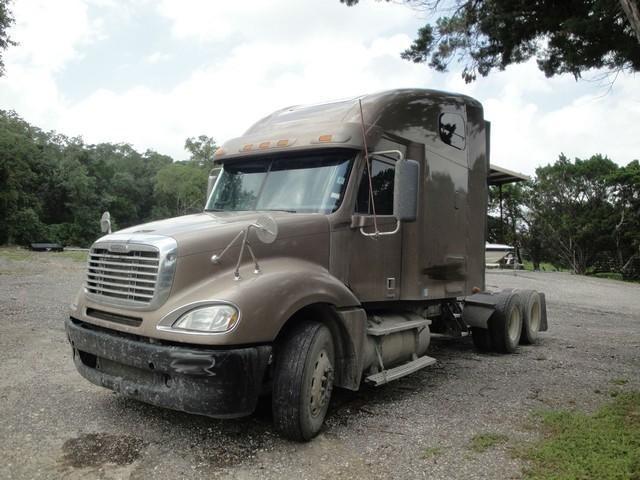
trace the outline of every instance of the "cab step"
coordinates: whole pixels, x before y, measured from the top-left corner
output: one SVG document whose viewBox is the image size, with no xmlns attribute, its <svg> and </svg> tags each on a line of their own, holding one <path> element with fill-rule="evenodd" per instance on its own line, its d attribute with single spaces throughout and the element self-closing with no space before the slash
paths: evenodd
<svg viewBox="0 0 640 480">
<path fill-rule="evenodd" d="M 385 321 L 384 326 L 374 324 L 367 328 L 367 334 L 373 336 L 383 336 L 407 330 L 423 328 L 431 324 L 430 320 L 424 319 L 426 320 L 400 321 Z"/>
<path fill-rule="evenodd" d="M 425 367 L 432 365 L 436 363 L 436 359 L 425 355 L 416 359 L 396 367 L 382 371 L 378 373 L 369 376 L 365 378 L 365 381 L 371 383 L 375 386 L 379 386 L 413 373 Z"/>
</svg>

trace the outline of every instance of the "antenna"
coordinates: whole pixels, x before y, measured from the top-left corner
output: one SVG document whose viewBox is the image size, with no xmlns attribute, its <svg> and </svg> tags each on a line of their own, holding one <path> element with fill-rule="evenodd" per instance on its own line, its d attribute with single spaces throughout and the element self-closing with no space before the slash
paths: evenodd
<svg viewBox="0 0 640 480">
<path fill-rule="evenodd" d="M 363 111 L 361 99 L 358 99 L 360 112 L 361 124 L 362 133 L 366 167 L 367 167 L 367 172 L 369 187 L 369 195 L 370 203 L 373 215 L 374 231 L 374 238 L 377 238 L 379 234 L 378 226 L 377 225 L 377 221 L 373 191 L 371 171 L 370 163 L 366 138 L 366 134 Z"/>
</svg>

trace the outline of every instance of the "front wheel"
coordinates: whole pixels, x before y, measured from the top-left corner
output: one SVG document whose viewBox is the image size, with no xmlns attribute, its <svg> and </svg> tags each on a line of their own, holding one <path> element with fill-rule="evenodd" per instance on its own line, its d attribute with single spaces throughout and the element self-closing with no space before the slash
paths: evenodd
<svg viewBox="0 0 640 480">
<path fill-rule="evenodd" d="M 329 405 L 333 387 L 335 356 L 335 351 L 331 333 L 327 327 L 317 322 L 305 322 L 294 326 L 277 348 L 273 383 L 272 408 L 275 426 L 285 438 L 297 441 L 307 441 L 316 436 L 322 427 Z"/>
</svg>

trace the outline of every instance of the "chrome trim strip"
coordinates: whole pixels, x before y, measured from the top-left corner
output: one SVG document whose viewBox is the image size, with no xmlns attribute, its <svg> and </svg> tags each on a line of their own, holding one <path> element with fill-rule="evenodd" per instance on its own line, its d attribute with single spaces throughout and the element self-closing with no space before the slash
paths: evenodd
<svg viewBox="0 0 640 480">
<path fill-rule="evenodd" d="M 157 277 L 157 271 L 156 273 L 136 271 L 135 270 L 113 269 L 105 268 L 101 268 L 102 271 L 106 271 L 116 273 L 120 273 L 134 275 L 141 275 L 153 277 Z M 95 269 L 98 267 L 93 267 L 89 266 L 88 268 L 91 273 L 95 273 L 96 272 L 91 272 L 91 269 Z M 151 281 L 155 282 L 155 280 Z"/>
<path fill-rule="evenodd" d="M 89 271 L 87 275 L 90 277 L 95 277 L 98 281 L 100 278 L 104 278 L 116 280 L 120 280 L 124 282 L 128 282 L 133 281 L 136 283 L 144 283 L 152 285 L 155 285 L 156 281 L 152 279 L 142 278 L 137 278 L 133 276 L 127 276 L 129 277 L 112 275 L 100 273 L 96 273 Z M 130 274 L 135 276 L 135 273 Z"/>
<path fill-rule="evenodd" d="M 105 285 L 114 287 L 118 287 L 123 289 L 122 294 L 132 293 L 132 297 L 133 296 L 137 295 L 131 291 L 137 290 L 143 290 L 151 292 L 151 298 L 155 290 L 155 286 L 153 287 L 138 285 L 135 279 L 130 279 L 134 282 L 122 283 L 114 282 L 110 282 L 106 280 L 94 279 L 90 279 L 86 282 L 95 286 L 95 288 L 100 288 L 101 285 Z"/>
</svg>

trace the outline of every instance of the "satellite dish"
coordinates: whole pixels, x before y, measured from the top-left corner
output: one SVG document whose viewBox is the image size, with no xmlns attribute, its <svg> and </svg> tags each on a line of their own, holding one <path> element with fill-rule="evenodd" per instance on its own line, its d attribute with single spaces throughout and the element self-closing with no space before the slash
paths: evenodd
<svg viewBox="0 0 640 480">
<path fill-rule="evenodd" d="M 105 211 L 102 216 L 100 222 L 101 230 L 103 233 L 107 233 L 110 234 L 111 232 L 111 226 L 110 213 L 107 211 Z"/>
<path fill-rule="evenodd" d="M 273 243 L 276 239 L 278 234 L 278 226 L 274 218 L 269 215 L 260 215 L 257 219 L 254 225 L 256 229 L 256 234 L 258 238 L 262 243 L 269 244 Z"/>
</svg>

